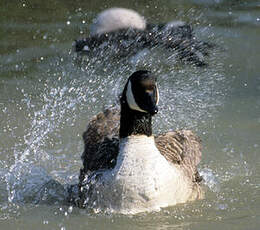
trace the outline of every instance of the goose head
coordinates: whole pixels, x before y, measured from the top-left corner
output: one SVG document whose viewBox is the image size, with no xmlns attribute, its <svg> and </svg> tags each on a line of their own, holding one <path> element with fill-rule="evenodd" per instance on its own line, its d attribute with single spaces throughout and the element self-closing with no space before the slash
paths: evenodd
<svg viewBox="0 0 260 230">
<path fill-rule="evenodd" d="M 121 105 L 126 104 L 129 109 L 133 111 L 149 114 L 153 116 L 154 115 L 158 112 L 159 93 L 157 85 L 156 78 L 150 71 L 142 70 L 133 73 L 129 78 L 125 86 L 121 100 Z"/>
</svg>

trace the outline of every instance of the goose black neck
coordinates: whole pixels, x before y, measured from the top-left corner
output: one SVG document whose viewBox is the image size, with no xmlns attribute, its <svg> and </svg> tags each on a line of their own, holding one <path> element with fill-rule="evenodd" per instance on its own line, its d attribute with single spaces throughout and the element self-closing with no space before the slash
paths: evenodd
<svg viewBox="0 0 260 230">
<path fill-rule="evenodd" d="M 150 114 L 130 109 L 127 103 L 125 102 L 126 103 L 121 103 L 121 107 L 120 128 L 119 134 L 120 138 L 123 138 L 132 135 L 142 135 L 151 136 L 152 134 L 152 117 Z"/>
</svg>

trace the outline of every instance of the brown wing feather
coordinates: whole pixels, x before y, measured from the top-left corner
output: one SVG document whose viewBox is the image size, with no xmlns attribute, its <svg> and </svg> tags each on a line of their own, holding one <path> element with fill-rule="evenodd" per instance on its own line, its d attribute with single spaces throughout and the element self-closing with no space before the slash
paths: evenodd
<svg viewBox="0 0 260 230">
<path fill-rule="evenodd" d="M 181 166 L 187 176 L 191 178 L 195 182 L 200 182 L 201 178 L 198 173 L 197 166 L 201 159 L 201 141 L 192 131 L 188 130 L 182 130 L 178 131 L 174 131 L 165 133 L 155 137 L 155 142 L 157 147 L 162 155 L 170 162 Z"/>
<path fill-rule="evenodd" d="M 87 127 L 87 130 L 83 134 L 84 146 L 85 144 L 83 155 L 82 153 L 83 167 L 84 165 L 83 172 L 85 173 L 96 170 L 110 168 L 114 166 L 118 152 L 118 148 L 119 138 L 118 139 L 120 115 L 119 109 L 115 107 L 105 110 L 92 118 Z"/>
</svg>

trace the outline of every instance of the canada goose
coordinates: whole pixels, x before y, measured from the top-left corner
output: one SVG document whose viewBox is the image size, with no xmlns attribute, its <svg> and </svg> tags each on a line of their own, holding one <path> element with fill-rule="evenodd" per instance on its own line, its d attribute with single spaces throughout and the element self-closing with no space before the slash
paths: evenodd
<svg viewBox="0 0 260 230">
<path fill-rule="evenodd" d="M 87 207 L 94 208 L 127 214 L 154 210 L 184 202 L 202 198 L 203 194 L 202 190 L 199 184 L 201 180 L 196 167 L 201 158 L 201 144 L 199 138 L 190 131 L 186 130 L 165 133 L 154 137 L 152 134 L 152 118 L 158 111 L 159 94 L 155 77 L 148 71 L 137 71 L 130 76 L 124 88 L 120 101 L 121 107 L 121 112 L 116 108 L 108 109 L 94 117 L 90 122 L 85 133 L 83 135 L 85 145 L 85 149 L 82 155 L 83 167 L 81 170 L 79 180 L 79 198 L 76 204 L 82 207 Z"/>
<path fill-rule="evenodd" d="M 77 40 L 75 42 L 75 50 L 79 56 L 77 57 L 95 55 L 105 49 L 116 50 L 116 55 L 120 57 L 132 55 L 143 49 L 147 48 L 149 49 L 158 46 L 175 53 L 177 58 L 182 61 L 193 63 L 198 66 L 206 65 L 205 59 L 213 45 L 206 42 L 200 41 L 194 36 L 191 26 L 183 22 L 177 21 L 156 25 L 146 23 L 145 19 L 133 10 L 121 8 L 111 8 L 100 13 L 93 21 L 93 23 L 90 28 L 90 36 L 83 39 Z"/>
</svg>

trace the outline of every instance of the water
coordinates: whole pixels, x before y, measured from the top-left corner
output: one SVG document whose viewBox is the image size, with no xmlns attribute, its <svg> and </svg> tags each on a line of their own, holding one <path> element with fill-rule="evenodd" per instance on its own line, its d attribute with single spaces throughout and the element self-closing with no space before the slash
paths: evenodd
<svg viewBox="0 0 260 230">
<path fill-rule="evenodd" d="M 204 0 L 198 1 L 154 1 L 149 3 L 142 1 L 123 3 L 115 0 L 106 2 L 100 1 L 67 1 L 62 3 L 58 1 L 46 1 L 37 3 L 4 1 L 0 11 L 1 36 L 0 41 L 0 190 L 0 229 L 75 229 L 128 229 L 220 229 L 258 229 L 260 208 L 260 174 L 259 170 L 260 134 L 260 69 L 259 34 L 260 18 L 259 1 Z M 203 159 L 199 168 L 205 179 L 206 198 L 203 200 L 164 209 L 158 212 L 127 216 L 97 213 L 93 213 L 66 205 L 66 185 L 76 182 L 81 163 L 80 156 L 83 150 L 83 145 L 81 136 L 90 118 L 103 108 L 115 102 L 129 74 L 135 70 L 136 66 L 150 69 L 158 75 L 160 91 L 160 112 L 154 122 L 154 129 L 156 133 L 166 129 L 191 128 L 199 134 L 203 141 Z M 116 5 L 135 9 L 150 21 L 159 22 L 175 19 L 184 20 L 193 24 L 198 35 L 203 39 L 212 41 L 219 45 L 209 59 L 210 67 L 202 68 L 176 64 L 173 56 L 156 49 L 152 52 L 144 51 L 127 62 L 109 59 L 94 58 L 86 65 L 80 68 L 73 64 L 73 54 L 70 49 L 73 40 L 88 33 L 88 25 L 99 10 Z"/>
</svg>

